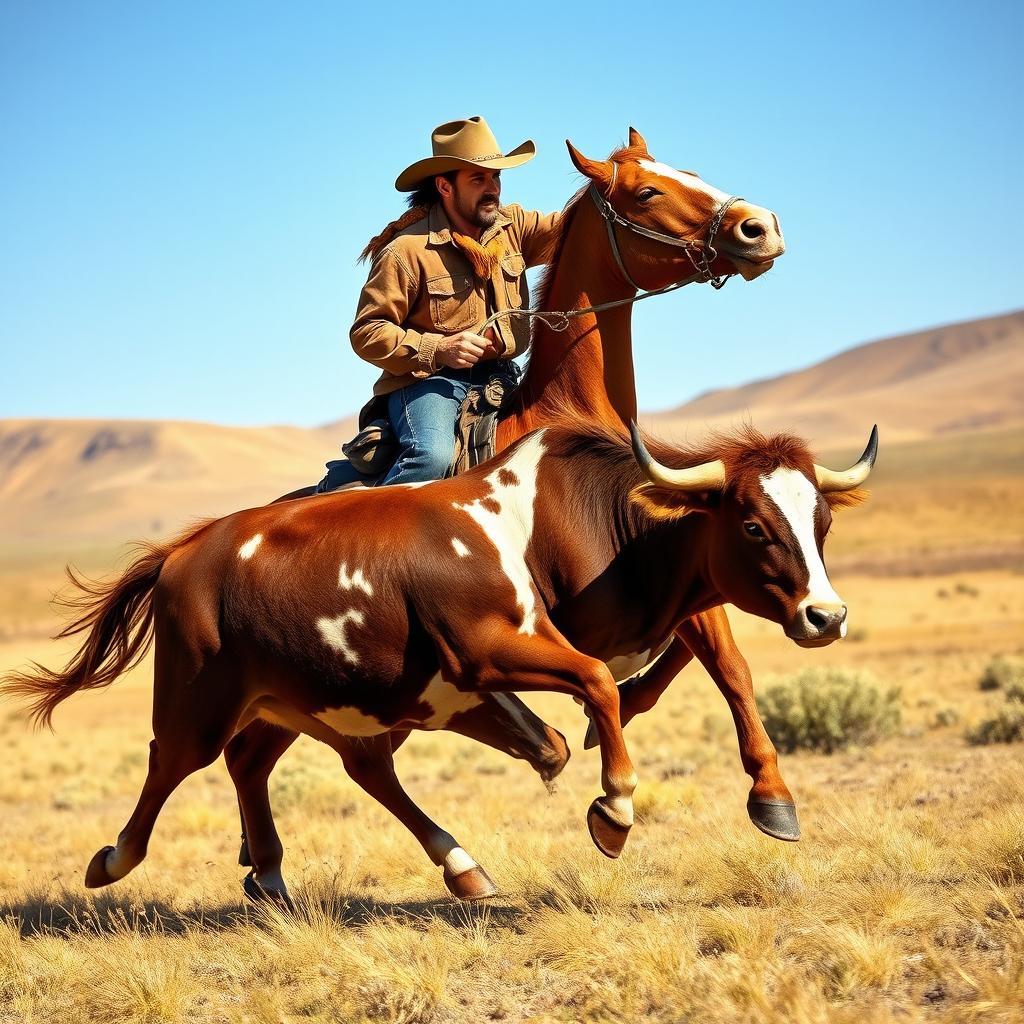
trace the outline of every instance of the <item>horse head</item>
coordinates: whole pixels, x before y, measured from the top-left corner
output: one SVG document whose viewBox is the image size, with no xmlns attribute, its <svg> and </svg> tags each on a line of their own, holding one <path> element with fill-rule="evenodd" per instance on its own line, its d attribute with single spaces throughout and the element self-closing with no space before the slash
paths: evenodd
<svg viewBox="0 0 1024 1024">
<path fill-rule="evenodd" d="M 621 275 L 637 290 L 655 289 L 690 278 L 719 284 L 736 273 L 749 281 L 768 271 L 785 248 L 777 217 L 772 211 L 727 194 L 703 181 L 694 171 L 678 170 L 653 158 L 641 134 L 630 127 L 629 145 L 613 152 L 607 161 L 590 160 L 565 140 L 574 166 L 589 179 L 592 198 L 604 217 Z"/>
</svg>

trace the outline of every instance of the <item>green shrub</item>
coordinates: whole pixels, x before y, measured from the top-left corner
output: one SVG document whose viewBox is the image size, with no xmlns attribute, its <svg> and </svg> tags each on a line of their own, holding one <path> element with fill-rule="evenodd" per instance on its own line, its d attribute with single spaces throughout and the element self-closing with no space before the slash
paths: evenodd
<svg viewBox="0 0 1024 1024">
<path fill-rule="evenodd" d="M 1008 658 L 1000 656 L 992 659 L 986 667 L 979 681 L 979 689 L 986 691 L 1001 689 L 1024 689 L 1024 663 L 1019 659 Z"/>
<path fill-rule="evenodd" d="M 767 731 L 777 746 L 786 753 L 801 749 L 832 753 L 852 745 L 866 745 L 893 733 L 901 721 L 900 691 L 896 688 L 883 692 L 868 673 L 833 669 L 808 669 L 768 687 L 763 696 L 758 696 L 758 706 Z"/>
<path fill-rule="evenodd" d="M 1006 705 L 1000 708 L 994 717 L 983 720 L 975 728 L 966 730 L 965 737 L 971 745 L 985 745 L 997 743 L 1008 743 L 1024 740 L 1024 685 L 1010 684 L 1005 691 Z"/>
</svg>

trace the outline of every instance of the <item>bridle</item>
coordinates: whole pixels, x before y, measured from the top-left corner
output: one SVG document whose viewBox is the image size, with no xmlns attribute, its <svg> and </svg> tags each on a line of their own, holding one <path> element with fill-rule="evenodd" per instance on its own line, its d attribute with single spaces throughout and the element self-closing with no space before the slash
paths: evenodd
<svg viewBox="0 0 1024 1024">
<path fill-rule="evenodd" d="M 685 251 L 702 283 L 708 283 L 718 291 L 733 274 L 713 275 L 710 270 L 711 264 L 718 255 L 713 243 L 726 213 L 741 197 L 732 195 L 721 203 L 700 231 L 704 233 L 704 239 L 679 238 L 644 227 L 619 214 L 608 200 L 615 186 L 618 170 L 618 162 L 612 161 L 612 175 L 610 183 L 603 196 L 595 184 L 591 183 L 588 191 L 605 223 L 611 250 L 617 265 L 626 282 L 638 292 L 634 296 L 569 311 L 547 311 L 524 309 L 503 310 L 490 315 L 479 329 L 481 334 L 498 319 L 507 316 L 520 316 L 542 319 L 550 329 L 561 332 L 569 327 L 569 319 L 630 304 L 678 289 L 691 282 L 692 278 L 687 278 L 656 289 L 646 290 L 634 280 L 625 266 L 614 228 L 619 226 L 641 236 Z"/>
<path fill-rule="evenodd" d="M 718 255 L 713 243 L 726 213 L 742 197 L 734 195 L 722 202 L 702 228 L 704 239 L 679 238 L 644 227 L 619 214 L 612 206 L 609 200 L 616 183 L 619 163 L 613 160 L 611 182 L 603 196 L 595 184 L 591 184 L 588 191 L 605 222 L 611 249 L 619 269 L 629 284 L 639 292 L 645 291 L 631 276 L 625 266 L 615 232 L 615 225 L 624 228 L 642 237 L 684 250 L 702 282 L 711 284 L 716 290 L 722 288 L 730 275 L 712 276 L 710 265 Z"/>
</svg>

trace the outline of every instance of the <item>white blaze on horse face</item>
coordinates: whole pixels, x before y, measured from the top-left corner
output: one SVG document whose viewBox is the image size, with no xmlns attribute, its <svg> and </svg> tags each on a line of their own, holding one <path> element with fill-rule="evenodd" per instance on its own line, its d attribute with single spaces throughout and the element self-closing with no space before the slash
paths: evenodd
<svg viewBox="0 0 1024 1024">
<path fill-rule="evenodd" d="M 372 597 L 373 593 L 373 588 L 364 575 L 361 569 L 356 568 L 350 576 L 347 570 L 347 563 L 343 562 L 340 566 L 338 584 L 339 588 L 344 590 L 359 589 L 363 591 L 366 595 Z"/>
<path fill-rule="evenodd" d="M 428 729 L 443 729 L 455 714 L 469 710 L 480 705 L 481 700 L 478 695 L 461 691 L 451 683 L 443 680 L 439 672 L 429 682 L 420 699 L 431 707 L 431 714 L 423 720 L 423 725 Z"/>
<path fill-rule="evenodd" d="M 817 504 L 818 491 L 805 475 L 794 469 L 780 468 L 769 474 L 761 477 L 761 487 L 765 494 L 775 503 L 791 530 L 808 574 L 806 595 L 800 605 L 840 605 L 842 601 L 830 583 L 815 540 L 814 529 L 814 517 Z"/>
<path fill-rule="evenodd" d="M 453 537 L 451 541 L 453 548 L 459 557 L 466 557 L 470 553 L 468 548 L 459 538 Z"/>
<path fill-rule="evenodd" d="M 466 513 L 477 522 L 498 552 L 502 569 L 513 585 L 518 606 L 524 615 L 518 632 L 530 635 L 535 631 L 537 610 L 531 575 L 525 558 L 532 535 L 538 466 L 545 449 L 542 443 L 544 431 L 540 430 L 520 444 L 510 458 L 484 478 L 490 487 L 490 494 L 484 499 L 498 504 L 497 512 L 485 507 L 480 499 L 467 504 L 453 503 L 453 507 Z"/>
<path fill-rule="evenodd" d="M 262 540 L 262 534 L 256 534 L 248 540 L 239 548 L 238 557 L 243 560 L 247 560 L 251 559 L 256 550 L 259 546 Z"/>
<path fill-rule="evenodd" d="M 659 176 L 671 179 L 682 184 L 689 189 L 699 191 L 710 197 L 716 205 L 720 205 L 731 197 L 726 193 L 705 182 L 695 174 L 685 173 L 663 163 L 647 159 L 639 159 L 638 164 L 646 170 Z"/>
<path fill-rule="evenodd" d="M 327 645 L 340 652 L 346 661 L 350 664 L 355 665 L 359 663 L 359 656 L 348 642 L 347 633 L 348 624 L 362 625 L 364 621 L 363 612 L 351 609 L 336 617 L 322 617 L 316 620 L 316 625 Z"/>
</svg>

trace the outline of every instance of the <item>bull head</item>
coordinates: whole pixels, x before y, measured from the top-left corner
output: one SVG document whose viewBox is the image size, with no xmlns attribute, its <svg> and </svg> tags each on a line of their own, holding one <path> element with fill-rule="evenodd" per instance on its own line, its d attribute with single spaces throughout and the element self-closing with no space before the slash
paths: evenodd
<svg viewBox="0 0 1024 1024">
<path fill-rule="evenodd" d="M 694 511 L 710 515 L 712 522 L 700 542 L 706 546 L 707 570 L 722 598 L 753 614 L 779 622 L 789 637 L 802 646 L 822 646 L 847 635 L 847 608 L 829 583 L 822 556 L 824 540 L 831 523 L 831 505 L 842 503 L 823 496 L 854 491 L 865 482 L 877 458 L 878 430 L 873 426 L 867 446 L 858 461 L 846 471 L 835 471 L 813 463 L 804 454 L 797 465 L 780 465 L 766 472 L 743 468 L 733 473 L 726 493 L 726 466 L 720 459 L 683 469 L 673 469 L 660 464 L 649 452 L 635 423 L 631 425 L 633 453 L 647 481 L 634 495 L 654 518 L 673 520 Z M 805 470 L 813 465 L 813 479 Z"/>
</svg>

